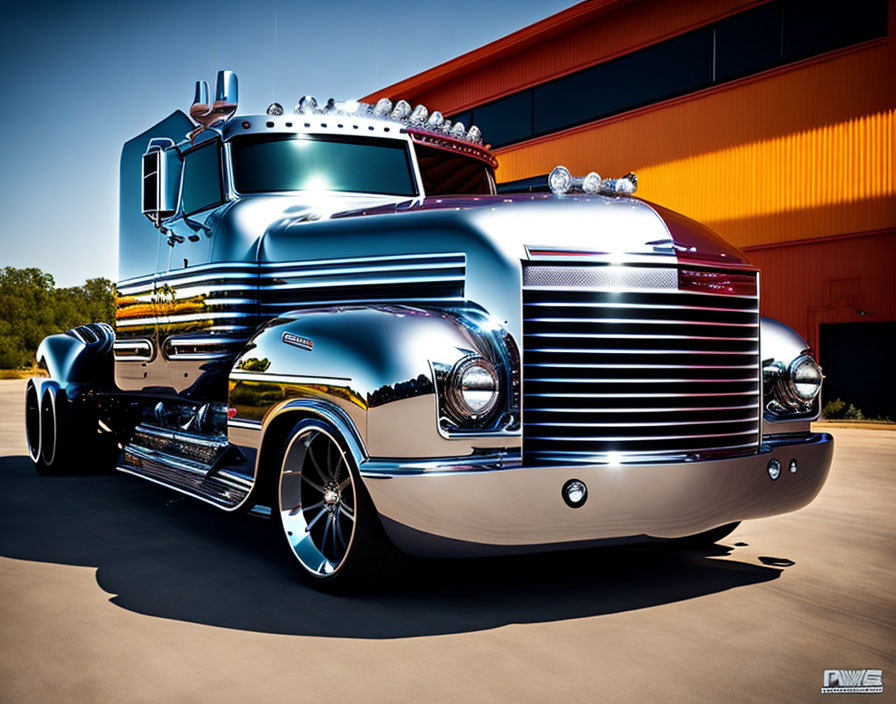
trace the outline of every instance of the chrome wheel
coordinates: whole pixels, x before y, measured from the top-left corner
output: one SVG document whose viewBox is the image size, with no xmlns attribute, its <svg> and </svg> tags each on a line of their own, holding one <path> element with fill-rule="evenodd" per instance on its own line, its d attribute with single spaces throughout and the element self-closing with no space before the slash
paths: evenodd
<svg viewBox="0 0 896 704">
<path fill-rule="evenodd" d="M 279 485 L 279 507 L 282 525 L 289 543 L 296 557 L 308 573 L 317 578 L 332 577 L 339 572 L 351 551 L 355 536 L 357 495 L 354 478 L 348 458 L 332 434 L 321 423 L 301 423 L 290 441 L 284 454 Z"/>
</svg>

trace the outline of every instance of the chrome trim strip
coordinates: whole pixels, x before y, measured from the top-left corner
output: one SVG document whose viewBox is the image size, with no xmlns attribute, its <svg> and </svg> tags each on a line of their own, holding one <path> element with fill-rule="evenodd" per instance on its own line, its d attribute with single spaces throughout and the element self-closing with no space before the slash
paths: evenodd
<svg viewBox="0 0 896 704">
<path fill-rule="evenodd" d="M 163 324 L 183 322 L 192 322 L 210 320 L 216 320 L 230 318 L 258 318 L 257 313 L 235 312 L 214 312 L 181 314 L 157 316 L 148 318 L 116 320 L 116 327 L 126 327 L 147 325 L 154 324 Z"/>
<path fill-rule="evenodd" d="M 401 254 L 338 258 L 311 260 L 295 260 L 283 262 L 260 262 L 259 266 L 264 273 L 274 270 L 298 266 L 320 266 L 383 261 L 400 261 L 407 260 L 412 263 L 418 260 L 436 260 L 454 258 L 462 263 L 466 261 L 466 254 L 463 252 Z"/>
<path fill-rule="evenodd" d="M 590 317 L 586 318 L 524 318 L 525 322 L 592 324 L 642 324 L 665 325 L 705 325 L 723 327 L 747 327 L 758 328 L 760 323 L 732 323 L 708 321 L 680 320 L 625 318 L 601 318 Z M 754 315 L 756 311 L 744 311 Z"/>
<path fill-rule="evenodd" d="M 664 355 L 677 354 L 729 355 L 749 355 L 758 357 L 759 353 L 758 349 L 747 351 L 723 351 L 701 350 L 665 349 L 587 349 L 565 348 L 530 348 L 529 352 L 549 353 L 594 354 L 605 355 L 626 354 L 660 354 Z M 724 338 L 728 339 L 738 339 L 736 338 Z"/>
<path fill-rule="evenodd" d="M 601 384 L 635 384 L 692 383 L 696 384 L 709 383 L 747 383 L 758 384 L 756 377 L 725 379 L 702 378 L 698 379 L 678 378 L 600 378 L 594 379 L 585 377 L 567 378 L 549 378 L 529 377 L 528 382 L 564 383 Z"/>
<path fill-rule="evenodd" d="M 394 296 L 392 297 L 324 300 L 317 299 L 306 301 L 262 301 L 260 309 L 273 308 L 288 309 L 288 310 L 311 306 L 316 308 L 330 306 L 388 304 L 396 303 Z M 402 298 L 400 302 L 404 305 L 417 303 L 421 304 L 444 303 L 462 303 L 465 299 L 461 297 Z"/>
<path fill-rule="evenodd" d="M 181 346 L 218 346 L 230 344 L 244 344 L 246 339 L 240 338 L 230 338 L 210 336 L 211 337 L 196 337 L 192 338 L 178 337 L 169 337 L 165 345 L 176 347 Z"/>
<path fill-rule="evenodd" d="M 293 284 L 262 284 L 258 287 L 262 291 L 299 290 L 317 288 L 335 288 L 399 284 L 408 283 L 438 283 L 455 281 L 464 282 L 465 276 L 440 276 L 416 277 L 410 274 L 404 277 L 396 278 L 368 279 L 346 279 L 330 281 L 322 281 Z"/>
<path fill-rule="evenodd" d="M 554 427 L 651 427 L 684 426 L 715 424 L 755 422 L 755 414 L 744 418 L 717 420 L 664 421 L 660 422 L 614 423 L 600 423 L 586 422 L 582 423 L 568 422 L 531 422 L 526 425 L 531 426 Z M 701 437 L 699 436 L 687 436 L 690 437 Z"/>
<path fill-rule="evenodd" d="M 755 313 L 757 308 L 734 308 L 726 307 L 694 306 L 670 304 L 617 303 L 595 302 L 533 302 L 526 305 L 530 307 L 593 308 L 627 309 L 666 310 L 699 310 L 721 312 L 734 312 Z M 682 291 L 681 293 L 691 293 Z"/>
<path fill-rule="evenodd" d="M 228 419 L 227 423 L 228 427 L 260 431 L 262 430 L 262 424 L 260 421 L 232 418 L 234 419 Z"/>
<path fill-rule="evenodd" d="M 370 458 L 359 466 L 360 475 L 366 479 L 387 479 L 391 477 L 425 474 L 431 476 L 436 476 L 461 472 L 482 472 L 512 469 L 521 465 L 521 454 L 517 452 L 499 452 L 469 457 L 434 458 L 419 460 L 410 460 Z"/>
<path fill-rule="evenodd" d="M 286 374 L 273 374 L 249 372 L 237 371 L 233 371 L 230 375 L 231 379 L 246 381 L 254 381 L 276 383 L 293 383 L 297 380 L 312 380 L 316 379 L 327 380 L 334 380 L 350 382 L 352 378 L 346 377 L 337 377 L 314 375 Z"/>
<path fill-rule="evenodd" d="M 760 391 L 744 391 L 740 392 L 695 393 L 661 393 L 639 394 L 612 394 L 576 393 L 532 393 L 526 395 L 540 397 L 575 398 L 651 398 L 698 397 L 747 396 L 758 396 Z"/>
<path fill-rule="evenodd" d="M 625 464 L 639 464 L 637 457 L 654 457 L 660 455 L 666 456 L 673 455 L 677 456 L 695 452 L 704 452 L 710 454 L 715 452 L 748 447 L 755 448 L 756 444 L 752 442 L 740 444 L 726 445 L 707 449 L 706 447 L 677 449 L 672 451 L 667 449 L 659 450 L 639 450 L 631 454 L 627 453 L 612 463 Z M 584 461 L 605 464 L 610 463 L 608 458 L 609 452 L 603 454 L 592 451 L 558 450 L 546 450 L 537 453 L 539 458 L 562 457 L 581 457 Z"/>
<path fill-rule="evenodd" d="M 751 369 L 755 369 L 756 364 L 744 365 L 686 365 L 664 364 L 599 364 L 577 363 L 561 363 L 563 362 L 549 363 L 546 362 L 542 363 L 530 363 L 526 366 L 534 367 L 579 369 L 577 368 L 611 369 Z"/>
<path fill-rule="evenodd" d="M 360 274 L 393 271 L 408 271 L 408 263 L 391 265 L 327 268 L 310 268 L 306 270 L 297 269 L 278 271 L 275 277 L 262 275 L 261 279 L 268 278 L 296 278 L 351 274 Z M 457 263 L 453 262 L 438 262 L 436 263 L 418 263 L 414 264 L 415 269 L 424 270 L 451 269 L 459 268 L 464 266 L 464 262 Z"/>
<path fill-rule="evenodd" d="M 611 334 L 597 333 L 526 333 L 526 335 L 533 337 L 580 338 L 623 339 L 688 339 L 711 340 L 719 340 L 739 342 L 759 342 L 759 337 L 729 337 L 707 336 L 675 335 L 624 334 L 624 333 Z"/>
<path fill-rule="evenodd" d="M 754 421 L 754 427 L 750 430 L 727 433 L 654 436 L 591 436 L 578 438 L 573 436 L 555 437 L 550 436 L 532 435 L 526 436 L 535 439 L 568 442 L 645 441 L 655 441 L 723 437 L 731 437 L 739 435 L 752 435 L 757 432 L 759 424 Z M 704 451 L 710 452 L 720 448 L 704 448 Z M 675 453 L 681 451 L 666 449 L 667 453 Z M 639 451 L 633 451 L 635 455 Z"/>
<path fill-rule="evenodd" d="M 196 265 L 189 268 L 191 272 L 204 271 L 222 269 L 249 269 L 258 266 L 253 262 L 215 262 L 212 263 Z M 118 286 L 131 285 L 143 282 L 150 282 L 158 275 L 154 274 L 148 274 L 121 280 L 118 282 Z"/>
<path fill-rule="evenodd" d="M 739 410 L 754 409 L 759 408 L 760 403 L 735 406 L 680 407 L 656 408 L 612 408 L 608 407 L 594 408 L 539 408 L 536 412 L 543 413 L 547 412 L 570 413 L 586 413 L 590 414 L 599 413 L 646 413 L 687 412 L 729 410 Z"/>
</svg>

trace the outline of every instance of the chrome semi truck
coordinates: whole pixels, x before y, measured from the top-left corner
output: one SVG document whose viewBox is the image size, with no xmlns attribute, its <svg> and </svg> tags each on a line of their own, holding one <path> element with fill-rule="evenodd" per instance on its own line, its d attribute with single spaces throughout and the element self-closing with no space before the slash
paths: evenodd
<svg viewBox="0 0 896 704">
<path fill-rule="evenodd" d="M 833 440 L 809 427 L 818 414 L 821 373 L 798 334 L 759 315 L 759 273 L 739 251 L 701 224 L 633 196 L 637 178 L 574 177 L 562 166 L 553 171 L 547 193 L 497 194 L 494 173 L 497 163 L 478 131 L 404 101 L 369 104 L 301 99 L 292 112 L 273 103 L 264 114 L 237 115 L 236 76 L 221 71 L 213 98 L 201 81 L 188 115 L 179 110 L 123 145 L 120 179 L 119 275 L 115 325 L 89 324 L 43 340 L 37 359 L 50 376 L 29 380 L 26 393 L 27 446 L 39 473 L 64 473 L 103 463 L 229 511 L 245 510 L 280 521 L 288 548 L 312 582 L 337 587 L 375 579 L 403 553 L 433 556 L 489 555 L 668 539 L 720 540 L 741 520 L 793 511 L 811 501 L 826 481 Z"/>
</svg>

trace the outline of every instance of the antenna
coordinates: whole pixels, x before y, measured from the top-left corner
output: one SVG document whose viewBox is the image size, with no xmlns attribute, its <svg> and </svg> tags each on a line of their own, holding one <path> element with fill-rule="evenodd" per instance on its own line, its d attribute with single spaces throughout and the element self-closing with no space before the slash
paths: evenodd
<svg viewBox="0 0 896 704">
<path fill-rule="evenodd" d="M 273 43 L 272 54 L 272 101 L 276 101 L 276 57 L 277 35 L 277 11 L 275 8 L 274 13 Z"/>
<path fill-rule="evenodd" d="M 376 48 L 376 88 L 379 89 L 380 87 L 380 48 L 382 28 L 382 24 L 381 21 L 378 25 L 377 41 Z"/>
</svg>

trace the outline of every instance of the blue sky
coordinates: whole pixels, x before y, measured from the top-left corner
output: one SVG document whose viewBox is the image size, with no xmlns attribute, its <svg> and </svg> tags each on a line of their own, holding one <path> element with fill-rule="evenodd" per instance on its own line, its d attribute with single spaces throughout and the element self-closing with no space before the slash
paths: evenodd
<svg viewBox="0 0 896 704">
<path fill-rule="evenodd" d="M 188 109 L 195 80 L 204 79 L 213 84 L 216 67 L 235 70 L 240 80 L 240 112 L 263 112 L 273 95 L 287 108 L 301 95 L 309 93 L 318 97 L 356 98 L 487 43 L 573 4 L 551 0 L 440 0 L 436 2 L 280 2 L 264 0 L 223 0 L 217 3 L 156 0 L 152 2 L 44 3 L 7 9 L 0 28 L 0 64 L 3 70 L 2 104 L 6 115 L 0 137 L 0 239 L 0 266 L 36 266 L 54 275 L 58 286 L 77 285 L 92 276 L 116 278 L 118 161 L 122 144 L 175 109 Z M 277 15 L 276 62 L 273 49 L 275 10 Z"/>
</svg>

